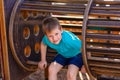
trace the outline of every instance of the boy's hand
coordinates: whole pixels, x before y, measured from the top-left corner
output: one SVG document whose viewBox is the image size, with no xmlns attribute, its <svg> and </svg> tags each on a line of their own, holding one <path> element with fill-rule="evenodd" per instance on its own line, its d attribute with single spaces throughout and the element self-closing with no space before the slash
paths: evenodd
<svg viewBox="0 0 120 80">
<path fill-rule="evenodd" d="M 47 66 L 47 62 L 45 61 L 40 61 L 38 64 L 38 68 L 43 69 L 45 69 Z"/>
</svg>

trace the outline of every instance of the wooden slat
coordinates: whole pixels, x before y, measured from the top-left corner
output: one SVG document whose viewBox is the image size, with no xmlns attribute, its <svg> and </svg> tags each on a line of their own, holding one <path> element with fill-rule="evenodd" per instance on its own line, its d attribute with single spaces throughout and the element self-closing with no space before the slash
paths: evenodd
<svg viewBox="0 0 120 80">
<path fill-rule="evenodd" d="M 88 26 L 92 26 L 101 27 L 114 28 L 120 28 L 120 21 L 118 20 L 114 21 L 116 20 L 112 21 L 114 20 L 105 20 L 107 21 L 103 20 L 89 20 L 88 22 Z"/>
<path fill-rule="evenodd" d="M 116 49 L 108 48 L 101 48 L 91 47 L 87 47 L 87 51 L 95 52 L 108 53 L 119 54 L 120 53 L 120 49 Z"/>
<path fill-rule="evenodd" d="M 120 17 L 120 12 L 119 11 L 115 11 L 103 10 L 91 10 L 90 13 L 90 15 L 101 16 L 108 16 L 113 17 L 111 16 L 116 17 Z"/>
<path fill-rule="evenodd" d="M 102 7 L 104 6 L 95 6 L 90 9 L 97 10 L 120 10 L 120 6 L 116 6 L 115 4 L 115 6 L 111 5 L 107 7 L 107 6 Z M 96 3 L 96 5 L 97 5 L 97 4 Z M 113 6 L 113 7 L 112 8 L 112 6 Z"/>
<path fill-rule="evenodd" d="M 59 12 L 59 13 L 79 13 L 79 14 L 83 14 L 85 8 L 85 5 L 84 4 L 78 5 L 77 4 L 76 5 L 71 5 L 69 6 L 68 4 L 67 5 L 52 5 L 52 4 L 48 4 L 48 3 L 47 4 L 45 3 L 45 4 L 41 4 L 39 2 L 37 3 L 35 2 L 33 3 L 29 1 L 29 2 L 24 2 L 23 5 L 21 6 L 21 8 L 20 8 L 21 10 L 29 10 L 29 11 L 42 11 L 42 12 L 50 12 L 51 13 L 51 12 Z M 39 4 L 38 3 L 39 3 Z M 77 6 L 76 6 L 77 5 Z"/>
<path fill-rule="evenodd" d="M 120 54 L 109 53 L 105 53 L 95 52 L 91 52 L 91 56 L 94 57 L 103 57 L 107 58 L 116 59 L 116 60 L 120 59 Z"/>
<path fill-rule="evenodd" d="M 109 65 L 109 63 L 104 64 L 100 64 L 100 62 L 96 63 L 92 63 L 92 62 L 88 65 L 92 67 L 107 68 L 110 69 L 109 73 L 111 71 L 115 73 L 119 73 L 120 75 L 120 66 L 119 68 L 120 65 L 118 66 L 113 65 L 115 64 Z"/>
<path fill-rule="evenodd" d="M 103 58 L 93 57 L 89 57 L 88 60 L 93 61 L 103 62 L 107 64 L 107 63 L 110 64 L 108 63 L 112 64 L 111 63 L 120 65 L 120 59 L 116 60 L 115 59 Z"/>
<path fill-rule="evenodd" d="M 89 1 L 87 0 L 42 0 L 40 1 L 49 2 L 55 2 L 68 3 L 85 3 Z"/>
<path fill-rule="evenodd" d="M 87 33 L 86 36 L 87 38 L 91 38 L 95 39 L 93 38 L 101 39 L 114 40 L 120 40 L 120 35 L 107 34 L 97 34 L 91 33 Z"/>
<path fill-rule="evenodd" d="M 64 27 L 62 28 L 66 28 L 73 29 L 71 28 L 76 29 L 82 29 L 82 25 L 78 25 L 70 24 L 60 24 Z M 81 32 L 81 31 L 80 30 L 80 32 Z"/>
<path fill-rule="evenodd" d="M 108 0 L 110 1 L 106 0 L 107 1 L 103 0 L 94 0 L 94 3 L 99 4 L 120 4 L 120 0 L 113 0 L 115 1 Z"/>
<path fill-rule="evenodd" d="M 81 34 L 81 30 L 82 26 L 77 24 L 61 24 L 63 27 L 63 29 L 69 29 L 67 30 L 71 31 L 77 35 L 78 33 L 78 35 Z M 27 21 L 21 21 L 20 24 L 22 24 L 26 26 L 32 26 L 34 24 L 39 24 L 39 21 L 34 20 L 31 20 Z M 32 23 L 32 24 L 31 25 L 31 23 Z"/>
<path fill-rule="evenodd" d="M 48 7 L 31 7 L 33 8 L 26 6 L 28 7 L 22 7 L 21 10 L 34 11 L 46 12 L 50 12 L 63 13 L 72 13 L 70 14 L 75 13 L 83 14 L 84 10 L 83 8 L 83 10 L 79 9 L 81 10 L 75 9 L 70 9 L 60 8 L 62 9 L 54 8 L 49 8 L 48 10 Z"/>
<path fill-rule="evenodd" d="M 85 9 L 85 5 L 83 4 L 73 4 L 59 3 L 50 3 L 46 2 L 34 1 L 23 1 L 25 2 L 21 5 L 26 6 L 32 6 L 36 7 L 37 6 L 49 7 L 53 7 L 66 8 L 70 8 L 81 9 Z"/>
<path fill-rule="evenodd" d="M 88 30 L 96 30 L 100 31 L 98 30 L 107 31 L 109 32 L 110 31 L 120 31 L 119 28 L 120 27 L 114 27 L 116 28 L 112 27 L 112 28 L 108 26 L 104 26 L 94 25 L 94 24 L 90 26 L 86 26 L 88 27 Z M 94 32 L 95 31 L 93 31 L 93 32 Z"/>
<path fill-rule="evenodd" d="M 83 15 L 78 15 L 80 14 L 74 15 L 69 16 L 71 15 L 54 15 L 54 14 L 51 16 L 56 17 L 61 20 L 61 19 L 64 20 L 74 20 L 79 21 L 83 21 Z"/>
<path fill-rule="evenodd" d="M 30 65 L 36 65 L 37 67 L 38 63 L 39 62 L 31 61 L 30 60 L 25 62 Z"/>
<path fill-rule="evenodd" d="M 88 46 L 90 45 L 97 46 L 106 47 L 106 46 L 114 48 L 120 48 L 120 44 L 113 43 L 109 43 L 108 41 L 108 43 L 100 42 L 87 42 Z"/>
<path fill-rule="evenodd" d="M 46 7 L 42 8 L 44 7 L 38 8 L 34 8 L 26 7 L 22 7 L 21 10 L 34 11 L 46 12 L 50 12 L 63 13 L 68 13 L 75 14 L 76 13 L 83 14 L 84 10 L 75 10 L 71 9 L 70 11 L 70 9 L 68 10 L 63 8 L 63 10 L 62 8 L 60 12 L 60 9 L 55 9 L 57 8 L 52 9 L 54 8 L 49 9 Z"/>
</svg>

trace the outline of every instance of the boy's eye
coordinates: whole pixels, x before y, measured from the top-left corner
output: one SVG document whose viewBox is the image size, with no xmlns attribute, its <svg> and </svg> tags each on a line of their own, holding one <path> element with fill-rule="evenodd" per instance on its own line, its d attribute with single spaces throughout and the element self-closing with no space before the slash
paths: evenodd
<svg viewBox="0 0 120 80">
<path fill-rule="evenodd" d="M 58 35 L 58 33 L 54 34 L 57 35 Z"/>
<path fill-rule="evenodd" d="M 51 38 L 54 36 L 50 35 L 47 37 Z"/>
<path fill-rule="evenodd" d="M 54 36 L 49 36 L 51 38 Z"/>
</svg>

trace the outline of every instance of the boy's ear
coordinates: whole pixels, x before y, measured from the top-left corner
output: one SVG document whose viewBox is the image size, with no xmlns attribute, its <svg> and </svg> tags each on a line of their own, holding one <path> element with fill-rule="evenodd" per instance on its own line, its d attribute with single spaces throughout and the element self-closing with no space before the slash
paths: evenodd
<svg viewBox="0 0 120 80">
<path fill-rule="evenodd" d="M 61 32 L 63 30 L 61 25 L 60 28 Z"/>
<path fill-rule="evenodd" d="M 61 30 L 61 34 L 63 31 L 62 26 L 60 30 Z"/>
</svg>

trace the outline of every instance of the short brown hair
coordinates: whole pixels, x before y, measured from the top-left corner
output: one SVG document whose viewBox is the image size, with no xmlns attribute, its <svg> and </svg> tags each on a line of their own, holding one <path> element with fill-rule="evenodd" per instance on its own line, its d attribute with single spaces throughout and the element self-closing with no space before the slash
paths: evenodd
<svg viewBox="0 0 120 80">
<path fill-rule="evenodd" d="M 50 32 L 54 29 L 58 27 L 60 30 L 61 28 L 61 27 L 58 19 L 53 17 L 48 17 L 44 19 L 42 23 L 42 29 L 45 34 L 47 33 L 45 32 Z"/>
</svg>

